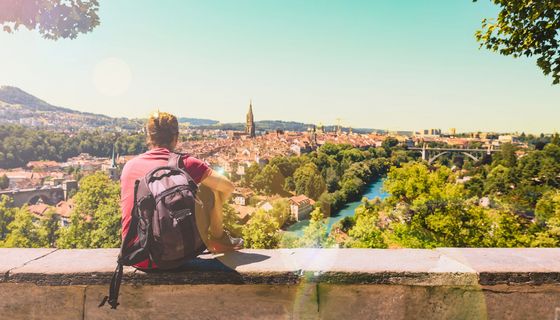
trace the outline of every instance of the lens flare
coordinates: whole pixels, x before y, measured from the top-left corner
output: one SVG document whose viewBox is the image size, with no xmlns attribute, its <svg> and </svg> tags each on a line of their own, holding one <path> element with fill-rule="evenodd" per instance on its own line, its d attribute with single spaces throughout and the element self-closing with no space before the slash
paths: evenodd
<svg viewBox="0 0 560 320">
<path fill-rule="evenodd" d="M 103 95 L 113 97 L 122 95 L 129 89 L 132 78 L 132 73 L 128 64 L 119 58 L 111 57 L 101 61 L 94 67 L 93 74 L 93 84 L 98 92 Z"/>
</svg>

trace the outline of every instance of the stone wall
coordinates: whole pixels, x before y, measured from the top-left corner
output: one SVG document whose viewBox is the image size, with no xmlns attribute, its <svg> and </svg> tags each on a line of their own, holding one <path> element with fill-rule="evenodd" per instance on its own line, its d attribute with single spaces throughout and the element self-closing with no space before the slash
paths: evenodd
<svg viewBox="0 0 560 320">
<path fill-rule="evenodd" d="M 126 267 L 118 309 L 98 308 L 98 304 L 107 293 L 118 250 L 110 249 L 67 250 L 45 249 L 0 249 L 0 318 L 13 319 L 256 319 L 543 319 L 560 320 L 560 249 L 469 249 L 443 248 L 432 250 L 402 249 L 387 250 L 365 249 L 303 249 L 247 250 L 219 256 L 204 254 L 177 272 L 145 273 Z"/>
</svg>

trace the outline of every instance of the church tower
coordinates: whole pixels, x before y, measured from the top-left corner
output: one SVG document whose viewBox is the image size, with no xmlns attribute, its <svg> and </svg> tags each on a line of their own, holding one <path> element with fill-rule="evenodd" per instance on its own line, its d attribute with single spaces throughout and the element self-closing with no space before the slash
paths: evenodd
<svg viewBox="0 0 560 320">
<path fill-rule="evenodd" d="M 245 133 L 251 137 L 252 138 L 254 138 L 256 136 L 255 131 L 254 119 L 253 115 L 252 106 L 252 101 L 250 101 L 249 110 L 246 117 L 246 124 Z"/>
</svg>

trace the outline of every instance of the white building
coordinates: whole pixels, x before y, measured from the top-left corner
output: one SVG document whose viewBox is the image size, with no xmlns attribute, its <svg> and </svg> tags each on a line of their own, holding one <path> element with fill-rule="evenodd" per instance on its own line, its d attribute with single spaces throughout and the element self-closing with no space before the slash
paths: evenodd
<svg viewBox="0 0 560 320">
<path fill-rule="evenodd" d="M 315 205 L 315 201 L 311 199 L 304 195 L 300 195 L 289 198 L 291 215 L 296 221 L 304 220 L 308 218 L 313 208 L 314 203 Z"/>
</svg>

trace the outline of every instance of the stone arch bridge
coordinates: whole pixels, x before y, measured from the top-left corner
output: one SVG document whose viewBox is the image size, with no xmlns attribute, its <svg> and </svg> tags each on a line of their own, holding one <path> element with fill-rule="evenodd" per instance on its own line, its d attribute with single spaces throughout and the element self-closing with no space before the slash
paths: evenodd
<svg viewBox="0 0 560 320">
<path fill-rule="evenodd" d="M 474 160 L 475 161 L 479 161 L 485 154 L 488 155 L 500 151 L 493 149 L 492 145 L 485 149 L 471 149 L 449 148 L 430 148 L 425 144 L 421 147 L 409 147 L 408 150 L 413 150 L 421 152 L 422 156 L 422 159 L 428 162 L 428 164 L 432 164 L 436 159 L 446 154 L 459 153 L 464 155 Z"/>
<path fill-rule="evenodd" d="M 36 204 L 40 200 L 44 203 L 50 205 L 55 205 L 66 197 L 62 186 L 56 186 L 58 187 L 43 188 L 45 189 L 39 188 L 25 189 L 15 190 L 1 191 L 0 195 L 6 195 L 13 199 L 11 206 L 19 207 L 26 204 Z"/>
</svg>

